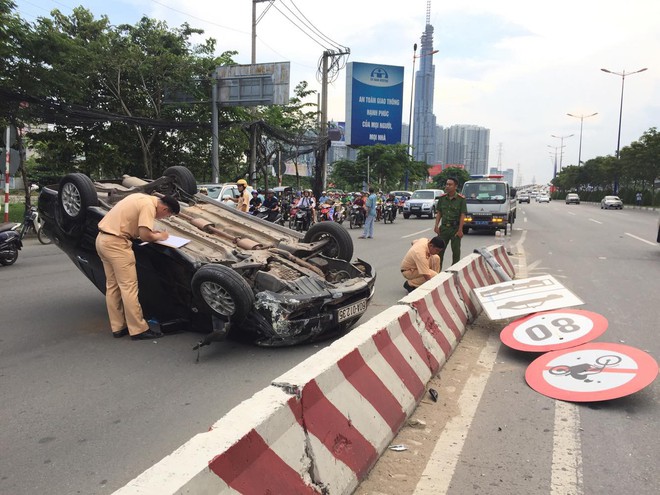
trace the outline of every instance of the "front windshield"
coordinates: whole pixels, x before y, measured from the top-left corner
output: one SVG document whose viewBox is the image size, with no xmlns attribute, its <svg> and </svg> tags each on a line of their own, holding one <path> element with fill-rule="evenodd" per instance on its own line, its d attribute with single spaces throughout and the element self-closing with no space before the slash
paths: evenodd
<svg viewBox="0 0 660 495">
<path fill-rule="evenodd" d="M 484 182 L 482 183 L 466 183 L 462 193 L 469 202 L 498 201 L 503 201 L 506 197 L 506 189 L 504 184 L 500 183 L 492 183 Z"/>
<path fill-rule="evenodd" d="M 434 192 L 432 191 L 419 190 L 420 191 L 416 191 L 412 194 L 411 199 L 435 199 Z"/>
</svg>

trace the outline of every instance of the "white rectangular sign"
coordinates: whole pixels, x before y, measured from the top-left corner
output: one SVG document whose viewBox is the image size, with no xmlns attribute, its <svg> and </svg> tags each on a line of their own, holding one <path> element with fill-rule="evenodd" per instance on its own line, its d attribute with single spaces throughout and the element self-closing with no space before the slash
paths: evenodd
<svg viewBox="0 0 660 495">
<path fill-rule="evenodd" d="M 475 294 L 490 319 L 497 320 L 521 316 L 537 312 L 545 311 L 580 305 L 585 303 L 550 275 L 544 275 L 536 277 L 509 281 L 484 287 L 474 289 Z"/>
</svg>

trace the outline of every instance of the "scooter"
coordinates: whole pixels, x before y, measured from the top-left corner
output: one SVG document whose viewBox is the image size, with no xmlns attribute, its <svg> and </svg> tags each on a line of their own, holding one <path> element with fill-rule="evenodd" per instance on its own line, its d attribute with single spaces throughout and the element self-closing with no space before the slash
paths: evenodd
<svg viewBox="0 0 660 495">
<path fill-rule="evenodd" d="M 6 223 L 0 224 L 0 263 L 2 266 L 6 266 L 14 264 L 18 257 L 18 252 L 22 247 L 22 243 L 20 233 L 16 230 L 21 224 L 10 222 Z"/>
<path fill-rule="evenodd" d="M 289 220 L 289 228 L 301 232 L 307 231 L 311 222 L 311 211 L 310 207 L 296 207 L 292 209 L 291 214 Z"/>
<path fill-rule="evenodd" d="M 364 212 L 362 206 L 358 205 L 352 205 L 352 207 L 349 216 L 349 225 L 350 229 L 362 227 L 364 223 Z"/>
<path fill-rule="evenodd" d="M 389 201 L 384 204 L 383 212 L 382 217 L 383 215 L 383 223 L 385 224 L 388 222 L 393 223 L 395 216 L 396 210 L 396 206 L 393 202 Z"/>
<path fill-rule="evenodd" d="M 274 223 L 282 223 L 282 219 L 279 211 L 273 211 L 267 207 L 263 206 L 259 206 L 256 210 L 254 214 L 255 217 Z"/>
</svg>

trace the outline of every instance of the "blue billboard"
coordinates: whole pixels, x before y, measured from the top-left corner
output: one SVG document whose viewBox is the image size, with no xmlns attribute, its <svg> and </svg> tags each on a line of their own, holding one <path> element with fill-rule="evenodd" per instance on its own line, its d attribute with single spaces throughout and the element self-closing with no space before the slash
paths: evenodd
<svg viewBox="0 0 660 495">
<path fill-rule="evenodd" d="M 404 68 L 400 66 L 351 62 L 347 67 L 346 114 L 346 125 L 345 140 L 348 145 L 397 144 L 401 142 L 402 128 L 403 80 Z"/>
</svg>

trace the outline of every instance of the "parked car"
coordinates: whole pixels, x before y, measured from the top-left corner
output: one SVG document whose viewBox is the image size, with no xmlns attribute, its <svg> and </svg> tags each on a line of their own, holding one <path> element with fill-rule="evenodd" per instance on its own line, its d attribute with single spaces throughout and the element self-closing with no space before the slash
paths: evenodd
<svg viewBox="0 0 660 495">
<path fill-rule="evenodd" d="M 617 196 L 605 196 L 601 201 L 600 205 L 601 209 L 623 209 L 623 203 L 621 199 Z"/>
<path fill-rule="evenodd" d="M 578 194 L 574 193 L 568 193 L 565 199 L 565 203 L 568 204 L 580 204 L 580 199 Z"/>
<path fill-rule="evenodd" d="M 538 194 L 536 201 L 539 203 L 549 203 L 550 201 L 550 197 L 546 194 L 540 194 L 539 196 Z"/>
<path fill-rule="evenodd" d="M 228 200 L 231 198 L 238 198 L 240 194 L 236 183 L 219 183 L 217 184 L 214 183 L 210 184 L 198 184 L 198 190 L 213 199 L 223 201 L 228 207 L 236 208 L 237 203 Z M 247 186 L 247 190 L 250 195 L 253 188 L 251 186 Z"/>
<path fill-rule="evenodd" d="M 423 214 L 432 219 L 435 215 L 435 203 L 440 196 L 444 194 L 444 191 L 440 189 L 424 189 L 414 191 L 408 201 L 404 204 L 403 211 L 403 215 L 406 220 L 412 215 L 416 215 L 419 219 Z"/>
<path fill-rule="evenodd" d="M 522 203 L 530 203 L 530 195 L 527 193 L 519 193 L 517 198 L 519 204 Z"/>
<path fill-rule="evenodd" d="M 175 195 L 182 206 L 180 215 L 156 221 L 156 227 L 191 241 L 177 249 L 157 243 L 133 242 L 140 289 L 139 296 L 145 317 L 158 320 L 163 331 L 193 330 L 206 333 L 203 344 L 223 338 L 225 334 L 244 336 L 261 345 L 279 346 L 311 341 L 333 333 L 347 330 L 362 316 L 373 295 L 376 274 L 367 262 L 358 259 L 352 262 L 353 246 L 350 235 L 343 227 L 333 222 L 319 222 L 302 234 L 230 208 L 222 202 L 197 192 L 197 185 L 191 172 L 183 166 L 169 167 L 160 178 L 150 181 L 128 176 L 116 181 L 94 182 L 82 173 L 67 174 L 57 185 L 43 187 L 39 199 L 39 213 L 43 216 L 45 229 L 55 243 L 101 292 L 105 292 L 105 274 L 95 248 L 99 220 L 122 198 L 135 193 Z"/>
</svg>

